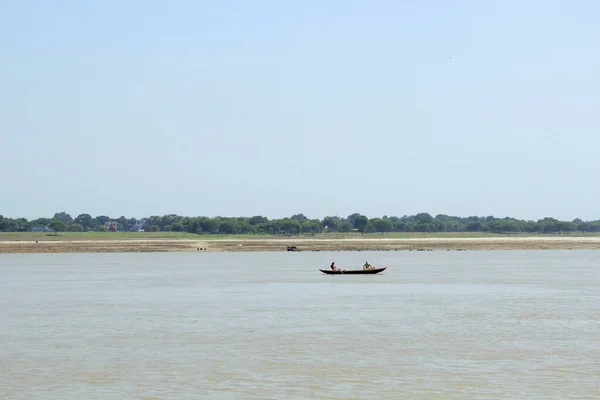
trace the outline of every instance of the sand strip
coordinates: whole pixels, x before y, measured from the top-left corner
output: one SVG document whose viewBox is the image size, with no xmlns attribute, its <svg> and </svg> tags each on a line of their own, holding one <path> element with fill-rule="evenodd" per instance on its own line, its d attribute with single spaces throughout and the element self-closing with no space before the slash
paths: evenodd
<svg viewBox="0 0 600 400">
<path fill-rule="evenodd" d="M 115 240 L 80 240 L 0 241 L 0 253 L 64 253 L 117 252 L 166 252 L 189 251 L 225 252 L 272 251 L 287 251 L 288 246 L 295 246 L 300 251 L 452 251 L 497 250 L 584 249 L 600 249 L 600 237 L 496 237 L 492 238 L 409 238 L 399 239 L 385 238 L 311 239 L 306 238 L 264 239 L 228 239 L 206 240 L 170 239 L 159 239 L 139 240 L 135 239 Z"/>
</svg>

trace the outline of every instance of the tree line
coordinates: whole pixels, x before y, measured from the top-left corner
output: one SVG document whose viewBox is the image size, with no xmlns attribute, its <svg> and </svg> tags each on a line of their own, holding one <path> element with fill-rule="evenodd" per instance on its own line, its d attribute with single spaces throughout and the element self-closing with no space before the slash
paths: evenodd
<svg viewBox="0 0 600 400">
<path fill-rule="evenodd" d="M 345 233 L 349 232 L 372 233 L 403 232 L 487 232 L 508 234 L 515 233 L 531 233 L 548 234 L 582 232 L 600 232 L 600 220 L 584 221 L 578 218 L 571 221 L 563 221 L 549 217 L 534 221 L 507 217 L 503 218 L 470 216 L 460 217 L 441 214 L 433 216 L 428 213 L 421 213 L 399 217 L 389 216 L 370 218 L 357 212 L 346 217 L 328 216 L 322 219 L 311 219 L 299 213 L 286 218 L 270 219 L 264 216 L 242 217 L 186 217 L 173 214 L 140 219 L 123 217 L 113 218 L 104 215 L 93 217 L 89 214 L 80 214 L 74 218 L 66 212 L 58 212 L 51 218 L 38 218 L 30 221 L 25 218 L 8 218 L 0 215 L 0 232 L 22 232 L 36 230 L 50 230 L 56 232 L 70 231 L 75 232 L 97 232 L 110 230 L 125 231 L 176 232 L 186 232 L 194 234 L 259 234 L 288 235 L 313 234 L 327 232 Z"/>
</svg>

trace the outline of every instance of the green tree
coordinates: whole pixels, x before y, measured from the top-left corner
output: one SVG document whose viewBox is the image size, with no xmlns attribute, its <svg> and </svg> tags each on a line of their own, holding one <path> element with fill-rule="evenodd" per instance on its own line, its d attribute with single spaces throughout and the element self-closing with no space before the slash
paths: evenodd
<svg viewBox="0 0 600 400">
<path fill-rule="evenodd" d="M 98 217 L 94 218 L 96 227 L 97 226 L 104 226 L 106 222 L 109 222 L 110 220 L 111 219 L 107 216 L 96 216 Z"/>
<path fill-rule="evenodd" d="M 577 226 L 575 223 L 566 221 L 559 221 L 557 224 L 557 228 L 559 232 L 564 233 L 570 233 L 576 230 L 577 230 Z"/>
<path fill-rule="evenodd" d="M 305 221 L 300 224 L 302 233 L 308 233 L 313 234 L 317 233 L 321 231 L 321 224 L 319 220 L 309 220 Z"/>
<path fill-rule="evenodd" d="M 419 213 L 415 215 L 415 222 L 417 222 L 419 224 L 429 224 L 433 223 L 434 218 L 428 213 Z"/>
<path fill-rule="evenodd" d="M 269 222 L 268 218 L 261 216 L 254 216 L 249 219 L 249 224 L 252 225 L 257 225 L 267 223 Z"/>
<path fill-rule="evenodd" d="M 367 233 L 375 233 L 376 231 L 376 230 L 371 220 L 369 220 L 366 227 L 364 228 L 364 232 Z"/>
<path fill-rule="evenodd" d="M 231 234 L 235 234 L 236 232 L 236 227 L 234 222 L 228 219 L 222 221 L 219 225 L 219 232 L 222 233 L 230 235 Z"/>
<path fill-rule="evenodd" d="M 330 232 L 348 232 L 354 229 L 362 233 L 375 231 L 384 233 L 393 230 L 430 232 L 491 231 L 510 234 L 514 232 L 553 234 L 565 234 L 578 230 L 582 232 L 600 232 L 600 220 L 592 221 L 584 221 L 579 218 L 569 221 L 562 221 L 549 217 L 534 221 L 521 220 L 509 217 L 497 218 L 492 216 L 482 217 L 474 216 L 462 217 L 440 214 L 433 217 L 428 213 L 419 213 L 415 215 L 405 215 L 400 218 L 395 216 L 369 219 L 362 214 L 354 213 L 345 218 L 330 215 L 321 220 L 308 218 L 303 214 L 297 214 L 284 218 L 272 220 L 262 216 L 244 217 L 185 217 L 173 214 L 144 218 L 142 227 L 137 219 L 123 216 L 113 220 L 107 216 L 99 216 L 92 218 L 90 214 L 80 214 L 73 220 L 67 212 L 54 213 L 54 218 L 38 218 L 30 221 L 25 218 L 11 218 L 0 216 L 0 231 L 9 232 L 27 231 L 34 227 L 49 226 L 57 221 L 63 222 L 66 226 L 65 230 L 89 230 L 106 231 L 105 222 L 115 222 L 119 231 L 143 229 L 149 231 L 156 230 L 171 231 L 183 231 L 191 233 L 205 233 L 232 232 L 229 234 L 314 234 L 324 230 Z"/>
<path fill-rule="evenodd" d="M 265 222 L 267 223 L 263 223 L 256 225 L 254 225 L 255 230 L 256 228 L 256 233 L 261 234 L 267 234 L 271 233 L 271 226 L 270 222 Z"/>
<path fill-rule="evenodd" d="M 55 220 L 59 220 L 68 225 L 72 224 L 74 222 L 72 216 L 65 212 L 61 212 L 59 213 L 55 213 L 53 219 Z"/>
<path fill-rule="evenodd" d="M 215 219 L 204 217 L 202 217 L 200 222 L 199 223 L 200 228 L 202 233 L 208 234 L 212 234 L 217 232 L 218 230 L 218 223 Z"/>
<path fill-rule="evenodd" d="M 536 232 L 536 223 L 533 221 L 526 221 L 521 224 L 521 230 L 525 231 L 523 232 L 531 233 Z"/>
<path fill-rule="evenodd" d="M 184 231 L 190 233 L 197 233 L 199 230 L 199 220 L 198 218 L 188 217 L 189 218 L 184 218 L 182 222 L 183 230 Z"/>
<path fill-rule="evenodd" d="M 354 222 L 354 228 L 358 230 L 359 232 L 364 233 L 366 230 L 369 221 L 368 217 L 367 217 L 363 215 L 358 215 L 353 218 Z"/>
<path fill-rule="evenodd" d="M 351 224 L 351 225 L 354 229 L 355 227 L 355 219 L 362 215 L 359 213 L 354 213 L 350 215 L 345 219 Z M 366 227 L 366 224 L 365 225 Z"/>
<path fill-rule="evenodd" d="M 86 228 L 90 229 L 94 228 L 93 219 L 90 214 L 80 214 L 75 218 L 74 222 L 80 225 L 84 228 Z"/>
<path fill-rule="evenodd" d="M 73 223 L 68 227 L 68 231 L 73 232 L 81 232 L 83 231 L 83 227 L 81 224 L 77 223 Z"/>
<path fill-rule="evenodd" d="M 55 235 L 59 234 L 57 233 L 66 231 L 67 227 L 67 225 L 62 220 L 56 219 L 54 219 L 50 222 L 49 227 L 51 228 L 55 231 Z"/>
<path fill-rule="evenodd" d="M 393 223 L 389 219 L 379 218 L 374 218 L 370 220 L 370 221 L 373 226 L 375 231 L 377 232 L 384 233 L 391 231 L 393 227 Z"/>
<path fill-rule="evenodd" d="M 266 224 L 268 227 L 267 233 L 272 234 L 280 234 L 282 230 L 281 227 L 281 221 L 277 220 L 273 220 Z"/>
<path fill-rule="evenodd" d="M 353 228 L 353 227 L 349 222 L 345 220 L 341 220 L 338 224 L 337 229 L 340 232 L 346 233 L 350 232 Z"/>
<path fill-rule="evenodd" d="M 50 218 L 38 218 L 32 221 L 33 225 L 40 226 L 48 226 L 52 219 Z M 0 215 L 0 220 L 2 219 Z"/>
<path fill-rule="evenodd" d="M 13 222 L 11 218 L 6 218 L 0 215 L 0 231 L 6 232 L 10 232 L 15 230 L 15 226 L 14 221 Z"/>
<path fill-rule="evenodd" d="M 431 223 L 417 223 L 416 225 L 415 223 L 414 230 L 417 232 L 427 232 L 432 233 L 430 232 L 434 231 L 435 226 Z"/>
<path fill-rule="evenodd" d="M 300 214 L 296 214 L 291 217 L 291 219 L 301 223 L 302 222 L 303 222 L 309 219 L 301 213 Z"/>
<path fill-rule="evenodd" d="M 280 228 L 283 233 L 291 235 L 292 234 L 299 234 L 301 229 L 299 222 L 290 218 L 285 218 L 280 221 Z"/>
<path fill-rule="evenodd" d="M 465 230 L 469 232 L 477 232 L 482 230 L 483 226 L 482 222 L 478 221 L 470 221 L 472 222 L 468 222 L 464 227 Z"/>
<path fill-rule="evenodd" d="M 585 222 L 581 222 L 576 224 L 577 228 L 581 233 L 586 233 L 584 232 L 589 231 L 589 224 Z"/>
<path fill-rule="evenodd" d="M 556 219 L 548 217 L 542 219 L 537 221 L 537 224 L 539 228 L 539 232 L 546 234 L 559 232 L 558 231 L 560 230 L 559 223 L 558 225 L 559 221 Z"/>
<path fill-rule="evenodd" d="M 592 221 L 587 224 L 587 228 L 589 232 L 600 232 L 600 220 L 598 221 Z"/>
<path fill-rule="evenodd" d="M 243 234 L 253 234 L 257 232 L 257 226 L 255 225 L 250 225 L 248 220 L 244 220 L 237 223 L 237 229 L 238 233 Z"/>
<path fill-rule="evenodd" d="M 497 220 L 489 224 L 490 228 L 491 228 L 492 232 L 499 233 L 504 233 L 509 234 L 517 230 L 514 221 L 506 220 Z"/>
<path fill-rule="evenodd" d="M 321 226 L 328 231 L 335 231 L 339 229 L 339 224 L 342 220 L 338 217 L 326 216 L 328 217 L 323 218 L 322 223 L 321 221 Z"/>
</svg>

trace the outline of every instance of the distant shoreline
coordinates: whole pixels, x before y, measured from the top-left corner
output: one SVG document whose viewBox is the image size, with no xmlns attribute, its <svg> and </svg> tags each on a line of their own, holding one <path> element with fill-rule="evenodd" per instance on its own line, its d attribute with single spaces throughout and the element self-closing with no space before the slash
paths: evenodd
<svg viewBox="0 0 600 400">
<path fill-rule="evenodd" d="M 346 238 L 284 238 L 262 237 L 252 238 L 231 236 L 227 238 L 209 239 L 170 238 L 127 239 L 60 237 L 37 238 L 33 240 L 4 240 L 0 235 L 0 253 L 106 253 L 129 252 L 225 252 L 288 251 L 288 247 L 295 246 L 298 251 L 475 251 L 498 250 L 555 250 L 600 249 L 600 236 L 538 237 L 531 236 L 521 237 L 465 237 L 393 238 L 362 238 L 358 237 Z"/>
</svg>

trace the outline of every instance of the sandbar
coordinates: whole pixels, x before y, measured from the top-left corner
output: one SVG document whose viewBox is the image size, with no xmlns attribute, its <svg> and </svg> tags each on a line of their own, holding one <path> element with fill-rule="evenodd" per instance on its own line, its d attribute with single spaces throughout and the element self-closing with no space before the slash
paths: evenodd
<svg viewBox="0 0 600 400">
<path fill-rule="evenodd" d="M 130 252 L 229 252 L 286 251 L 293 246 L 299 251 L 475 251 L 498 250 L 555 250 L 600 249 L 600 237 L 595 236 L 591 237 L 580 236 L 568 237 L 563 236 L 549 237 L 507 237 L 453 238 L 348 238 L 330 239 L 320 238 L 316 239 L 306 238 L 236 238 L 232 236 L 226 239 L 203 240 L 181 239 L 108 239 L 96 240 L 92 239 L 82 240 L 14 240 L 0 241 L 0 253 L 107 253 Z"/>
</svg>

